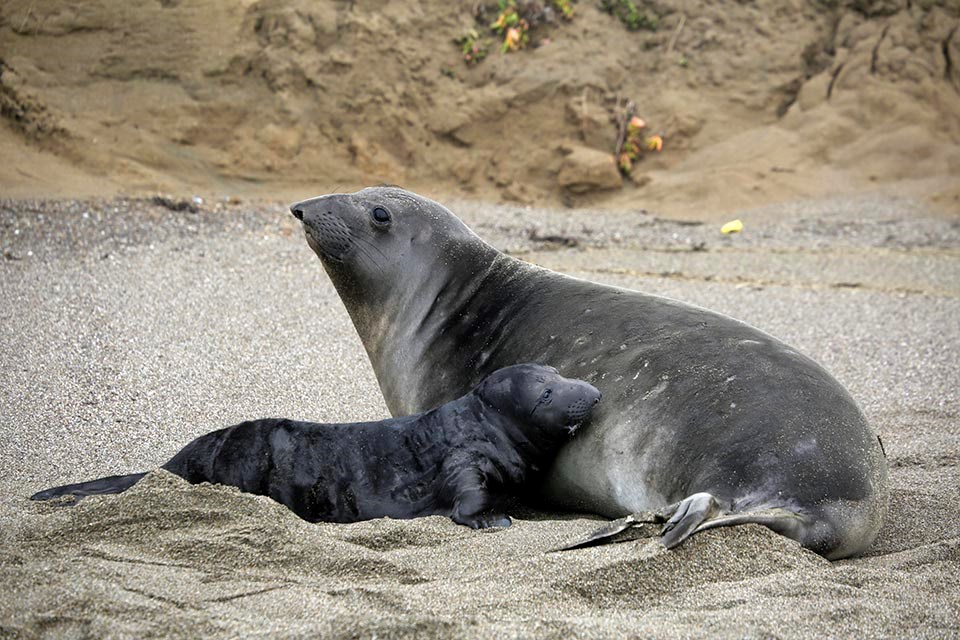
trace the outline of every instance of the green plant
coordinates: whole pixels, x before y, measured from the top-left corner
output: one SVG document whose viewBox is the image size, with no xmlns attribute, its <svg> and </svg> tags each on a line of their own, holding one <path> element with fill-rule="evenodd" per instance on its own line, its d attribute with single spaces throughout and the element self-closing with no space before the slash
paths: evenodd
<svg viewBox="0 0 960 640">
<path fill-rule="evenodd" d="M 552 4 L 560 13 L 565 20 L 572 20 L 574 13 L 574 11 L 571 0 L 551 0 L 550 4 Z"/>
<path fill-rule="evenodd" d="M 634 0 L 601 0 L 600 5 L 601 10 L 618 17 L 628 30 L 634 31 L 644 29 L 652 31 L 656 31 L 659 26 L 659 18 L 654 14 L 638 8 Z"/>
<path fill-rule="evenodd" d="M 573 20 L 575 0 L 547 0 L 543 2 L 533 2 L 525 0 L 496 0 L 496 20 L 488 23 L 490 8 L 482 3 L 474 6 L 474 16 L 480 25 L 486 25 L 497 34 L 501 54 L 522 49 L 530 43 L 531 33 L 541 25 L 553 21 L 552 15 L 556 12 L 565 20 Z M 490 43 L 475 30 L 471 29 L 455 40 L 461 51 L 463 57 L 468 65 L 478 63 L 488 55 Z M 545 38 L 542 43 L 549 42 Z"/>
<path fill-rule="evenodd" d="M 524 48 L 529 41 L 529 24 L 524 18 L 520 17 L 516 4 L 516 0 L 498 0 L 499 14 L 497 20 L 489 26 L 499 35 L 503 36 L 501 47 L 501 52 L 514 51 Z"/>
<path fill-rule="evenodd" d="M 454 41 L 460 46 L 464 61 L 468 64 L 477 64 L 486 57 L 489 51 L 489 40 L 480 36 L 476 30 L 471 29 Z"/>
<path fill-rule="evenodd" d="M 630 116 L 623 131 L 623 142 L 617 153 L 617 165 L 622 174 L 629 175 L 635 163 L 641 158 L 643 153 L 650 151 L 661 152 L 663 145 L 663 138 L 659 135 L 645 136 L 646 122 L 637 116 Z M 629 117 L 629 111 L 623 115 Z"/>
</svg>

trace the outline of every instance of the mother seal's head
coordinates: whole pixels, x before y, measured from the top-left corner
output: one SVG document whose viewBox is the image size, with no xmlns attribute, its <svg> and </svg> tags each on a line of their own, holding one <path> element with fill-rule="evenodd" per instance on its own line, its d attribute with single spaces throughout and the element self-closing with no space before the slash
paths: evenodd
<svg viewBox="0 0 960 640">
<path fill-rule="evenodd" d="M 321 260 L 353 320 L 373 361 L 379 361 L 381 342 L 393 331 L 408 328 L 407 322 L 399 322 L 399 316 L 413 312 L 428 321 L 439 319 L 430 316 L 431 306 L 441 311 L 449 307 L 432 303 L 466 291 L 459 284 L 470 285 L 499 253 L 485 243 L 451 212 L 438 204 L 396 187 L 371 187 L 355 193 L 323 196 L 291 205 L 292 214 L 302 222 L 308 244 Z M 414 367 L 422 362 L 420 358 L 403 362 Z M 451 284 L 451 270 L 463 277 Z M 397 406 L 389 406 L 394 415 L 405 413 Z M 420 409 L 437 404 L 417 403 Z"/>
<path fill-rule="evenodd" d="M 409 268 L 412 255 L 418 257 L 425 269 L 431 266 L 430 260 L 442 259 L 446 262 L 456 258 L 464 243 L 476 242 L 479 238 L 448 210 L 438 211 L 436 203 L 415 197 L 402 189 L 391 187 L 373 187 L 351 194 L 337 194 L 319 197 L 290 206 L 293 215 L 303 222 L 308 244 L 321 259 L 331 276 L 341 281 L 348 279 L 358 285 L 375 288 L 390 281 L 391 277 L 377 278 L 390 273 L 391 268 L 401 265 Z"/>
</svg>

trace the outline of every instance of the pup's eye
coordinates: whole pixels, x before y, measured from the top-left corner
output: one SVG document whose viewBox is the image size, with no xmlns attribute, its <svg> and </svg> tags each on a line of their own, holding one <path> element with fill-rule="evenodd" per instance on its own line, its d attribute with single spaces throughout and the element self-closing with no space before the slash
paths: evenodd
<svg viewBox="0 0 960 640">
<path fill-rule="evenodd" d="M 391 221 L 391 214 L 384 207 L 377 206 L 371 211 L 371 216 L 374 223 L 380 225 L 388 225 Z"/>
<path fill-rule="evenodd" d="M 543 393 L 541 397 L 541 401 L 545 401 L 549 400 L 552 394 L 552 389 L 548 388 Z"/>
</svg>

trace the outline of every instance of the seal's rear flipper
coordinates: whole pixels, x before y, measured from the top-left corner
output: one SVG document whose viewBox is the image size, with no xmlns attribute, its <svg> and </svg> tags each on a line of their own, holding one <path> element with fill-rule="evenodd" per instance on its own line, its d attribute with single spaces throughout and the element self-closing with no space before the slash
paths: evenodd
<svg viewBox="0 0 960 640">
<path fill-rule="evenodd" d="M 112 476 L 86 482 L 54 487 L 38 492 L 31 496 L 30 500 L 46 500 L 67 495 L 73 495 L 79 500 L 87 496 L 120 493 L 130 488 L 146 475 L 146 472 L 128 475 Z"/>
<path fill-rule="evenodd" d="M 763 525 L 780 534 L 798 541 L 804 540 L 805 531 L 808 527 L 808 521 L 803 515 L 784 508 L 772 508 L 730 513 L 723 511 L 719 503 L 710 493 L 697 493 L 666 509 L 665 514 L 673 513 L 661 531 L 661 542 L 669 549 L 679 545 L 693 534 L 712 528 L 750 523 Z"/>
<path fill-rule="evenodd" d="M 803 539 L 803 534 L 808 525 L 807 519 L 801 514 L 782 508 L 774 508 L 735 513 L 725 513 L 714 496 L 708 493 L 697 493 L 656 513 L 643 512 L 632 514 L 610 522 L 580 539 L 549 551 L 560 551 L 581 548 L 596 543 L 609 542 L 618 534 L 636 525 L 648 523 L 665 523 L 661 531 L 661 543 L 669 549 L 677 547 L 694 534 L 707 529 L 751 523 L 763 525 L 778 533 L 799 541 Z"/>
<path fill-rule="evenodd" d="M 707 529 L 744 524 L 759 524 L 767 527 L 775 532 L 798 541 L 803 540 L 804 532 L 808 526 L 808 521 L 804 516 L 793 511 L 781 508 L 766 509 L 739 513 L 733 513 L 721 515 L 706 521 L 697 527 L 693 533 L 697 533 Z"/>
<path fill-rule="evenodd" d="M 773 508 L 731 513 L 723 511 L 718 501 L 710 493 L 696 493 L 663 511 L 672 515 L 663 528 L 661 535 L 661 543 L 669 549 L 679 545 L 694 534 L 707 529 L 751 523 L 763 525 L 780 534 L 799 541 L 804 540 L 804 532 L 808 524 L 806 518 L 800 514 L 783 508 Z"/>
<path fill-rule="evenodd" d="M 670 515 L 661 532 L 661 543 L 669 549 L 677 546 L 698 530 L 706 522 L 722 514 L 720 505 L 710 493 L 696 493 L 667 508 L 665 513 Z"/>
<path fill-rule="evenodd" d="M 638 512 L 609 522 L 576 541 L 548 550 L 548 552 L 554 552 L 577 549 L 597 543 L 608 542 L 618 534 L 638 524 L 655 524 L 664 522 L 664 518 L 658 514 L 646 512 Z"/>
</svg>

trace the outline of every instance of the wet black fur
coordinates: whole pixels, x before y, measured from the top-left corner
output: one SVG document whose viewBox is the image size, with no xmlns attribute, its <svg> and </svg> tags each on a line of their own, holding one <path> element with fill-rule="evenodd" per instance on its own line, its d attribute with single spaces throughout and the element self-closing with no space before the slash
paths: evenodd
<svg viewBox="0 0 960 640">
<path fill-rule="evenodd" d="M 585 419 L 601 394 L 585 382 L 564 379 L 553 369 L 537 365 L 518 365 L 496 371 L 469 394 L 424 414 L 375 422 L 348 424 L 323 424 L 280 419 L 265 419 L 250 421 L 206 434 L 187 445 L 162 467 L 192 483 L 208 482 L 238 487 L 245 492 L 269 496 L 309 521 L 351 522 L 380 517 L 407 518 L 441 514 L 474 528 L 510 524 L 500 509 L 506 495 L 551 461 L 576 424 Z M 146 474 L 140 473 L 51 488 L 33 495 L 32 500 L 45 500 L 69 494 L 79 497 L 126 491 Z"/>
</svg>

